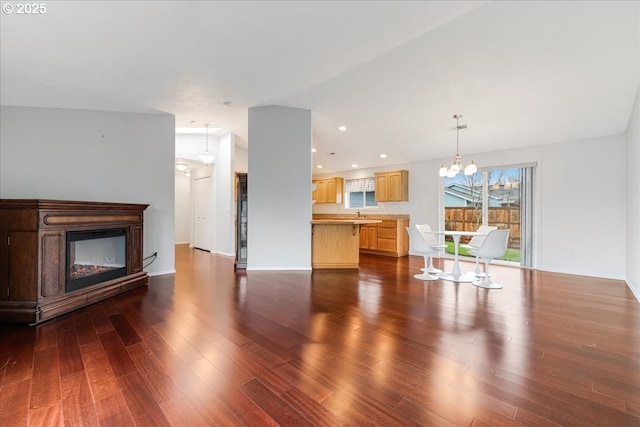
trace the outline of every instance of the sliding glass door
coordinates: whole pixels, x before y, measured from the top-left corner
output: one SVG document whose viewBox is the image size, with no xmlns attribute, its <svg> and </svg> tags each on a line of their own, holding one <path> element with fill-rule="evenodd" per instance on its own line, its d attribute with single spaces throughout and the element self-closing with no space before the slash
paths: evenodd
<svg viewBox="0 0 640 427">
<path fill-rule="evenodd" d="M 470 176 L 459 174 L 452 178 L 444 177 L 444 224 L 446 230 L 474 231 L 481 225 L 495 226 L 499 229 L 511 229 L 507 252 L 502 260 L 517 263 L 524 267 L 532 265 L 532 195 L 534 165 L 499 168 L 482 169 Z M 465 252 L 461 251 L 460 255 L 465 256 Z"/>
</svg>

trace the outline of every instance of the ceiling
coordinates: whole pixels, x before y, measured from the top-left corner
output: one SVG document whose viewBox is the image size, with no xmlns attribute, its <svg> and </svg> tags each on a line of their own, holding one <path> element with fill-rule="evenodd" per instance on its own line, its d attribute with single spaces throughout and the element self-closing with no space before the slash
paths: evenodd
<svg viewBox="0 0 640 427">
<path fill-rule="evenodd" d="M 299 1 L 143 1 L 121 2 L 99 1 L 47 1 L 44 15 L 0 14 L 0 102 L 4 105 L 69 108 L 174 114 L 179 127 L 202 127 L 204 123 L 229 130 L 247 143 L 247 119 L 249 107 L 279 105 L 309 109 L 313 112 L 314 163 L 324 164 L 323 173 L 351 169 L 353 163 L 365 168 L 454 156 L 455 148 L 454 113 L 462 113 L 469 128 L 460 132 L 460 150 L 464 157 L 481 152 L 591 138 L 625 133 L 640 78 L 640 50 L 639 3 L 635 1 L 580 2 L 376 1 L 331 2 Z"/>
</svg>

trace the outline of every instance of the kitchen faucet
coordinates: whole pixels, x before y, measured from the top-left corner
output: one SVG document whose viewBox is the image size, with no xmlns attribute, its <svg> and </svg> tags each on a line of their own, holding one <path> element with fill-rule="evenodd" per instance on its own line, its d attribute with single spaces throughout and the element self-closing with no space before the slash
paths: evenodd
<svg viewBox="0 0 640 427">
<path fill-rule="evenodd" d="M 360 210 L 358 209 L 356 209 L 356 213 L 359 218 L 360 216 Z"/>
</svg>

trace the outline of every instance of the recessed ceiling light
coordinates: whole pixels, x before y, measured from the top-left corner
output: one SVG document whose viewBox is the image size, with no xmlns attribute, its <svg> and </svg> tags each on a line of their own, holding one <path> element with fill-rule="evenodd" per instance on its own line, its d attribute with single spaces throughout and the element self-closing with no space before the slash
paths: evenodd
<svg viewBox="0 0 640 427">
<path fill-rule="evenodd" d="M 356 168 L 359 166 L 356 164 L 352 164 L 351 167 Z"/>
<path fill-rule="evenodd" d="M 385 154 L 380 154 L 380 158 L 387 158 L 387 155 Z"/>
<path fill-rule="evenodd" d="M 347 130 L 346 126 L 342 125 L 338 127 L 339 130 L 343 132 Z"/>
<path fill-rule="evenodd" d="M 313 147 L 311 151 L 314 153 L 318 151 L 314 148 Z"/>
<path fill-rule="evenodd" d="M 322 165 L 318 165 L 316 166 L 318 169 L 322 169 L 324 167 Z"/>
</svg>

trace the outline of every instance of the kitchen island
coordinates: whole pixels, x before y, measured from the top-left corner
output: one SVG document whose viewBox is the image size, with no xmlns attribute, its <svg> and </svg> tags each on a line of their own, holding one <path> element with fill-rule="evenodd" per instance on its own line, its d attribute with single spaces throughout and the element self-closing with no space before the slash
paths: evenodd
<svg viewBox="0 0 640 427">
<path fill-rule="evenodd" d="M 380 220 L 365 219 L 315 219 L 311 221 L 312 227 L 312 269 L 352 268 L 357 269 L 359 265 L 360 227 L 363 224 L 367 224 L 380 223 Z"/>
</svg>

